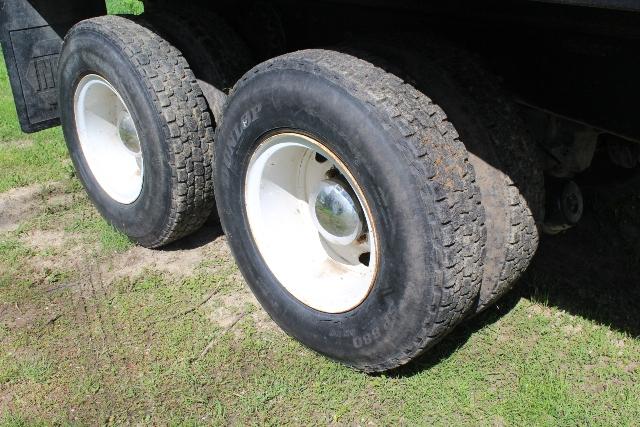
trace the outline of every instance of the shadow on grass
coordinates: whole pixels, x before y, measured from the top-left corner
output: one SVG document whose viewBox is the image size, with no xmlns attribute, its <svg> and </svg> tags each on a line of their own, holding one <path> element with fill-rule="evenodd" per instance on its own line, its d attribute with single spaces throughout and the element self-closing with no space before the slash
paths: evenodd
<svg viewBox="0 0 640 427">
<path fill-rule="evenodd" d="M 412 362 L 393 371 L 386 374 L 392 377 L 410 377 L 439 364 L 443 360 L 449 357 L 468 341 L 472 335 L 485 327 L 494 323 L 504 315 L 514 308 L 522 296 L 520 292 L 514 291 L 503 297 L 497 305 L 464 322 L 458 326 L 438 344 L 434 348 Z"/>
<path fill-rule="evenodd" d="M 583 220 L 574 228 L 558 236 L 542 236 L 537 254 L 531 265 L 514 290 L 501 299 L 495 306 L 460 325 L 431 351 L 412 363 L 395 371 L 394 376 L 405 377 L 433 367 L 456 351 L 477 331 L 495 322 L 515 307 L 521 298 L 544 304 L 593 321 L 634 337 L 640 337 L 640 171 L 612 169 L 611 165 L 596 164 L 589 173 L 577 178 L 585 199 L 585 212 Z"/>
<path fill-rule="evenodd" d="M 432 350 L 412 363 L 395 371 L 391 375 L 400 377 L 409 376 L 434 366 L 460 348 L 475 332 L 494 323 L 515 307 L 521 298 L 541 303 L 596 322 L 635 337 L 640 337 L 640 170 L 624 171 L 617 169 L 612 174 L 610 165 L 595 165 L 592 171 L 576 179 L 583 191 L 585 200 L 585 212 L 583 220 L 575 228 L 556 236 L 542 236 L 537 255 L 515 289 L 486 311 L 460 325 Z M 163 250 L 173 251 L 200 248 L 224 234 L 217 220 L 210 219 L 201 230 L 186 238 L 167 246 Z"/>
<path fill-rule="evenodd" d="M 640 177 L 636 175 L 631 179 L 620 182 L 615 179 L 607 185 L 594 185 L 592 176 L 583 177 L 582 183 L 587 211 L 584 218 L 577 227 L 564 234 L 543 239 L 527 280 L 523 284 L 523 296 L 535 301 L 539 301 L 636 337 L 640 337 Z"/>
<path fill-rule="evenodd" d="M 224 235 L 222 228 L 217 219 L 210 218 L 199 230 L 188 236 L 170 244 L 162 248 L 163 251 L 176 251 L 197 249 L 210 243 Z"/>
</svg>

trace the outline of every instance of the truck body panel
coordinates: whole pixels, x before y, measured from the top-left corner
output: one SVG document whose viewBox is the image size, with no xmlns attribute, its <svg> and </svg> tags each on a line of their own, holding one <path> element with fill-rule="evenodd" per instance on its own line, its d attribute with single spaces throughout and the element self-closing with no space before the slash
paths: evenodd
<svg viewBox="0 0 640 427">
<path fill-rule="evenodd" d="M 347 0 L 292 2 L 288 0 L 271 0 L 271 4 L 282 12 L 285 29 L 289 34 L 290 50 L 316 46 L 329 46 L 340 41 L 341 37 L 380 36 L 391 32 L 434 31 L 457 41 L 468 42 L 478 53 L 494 63 L 496 72 L 501 75 L 518 98 L 528 105 L 633 141 L 640 141 L 640 128 L 634 119 L 635 113 L 626 108 L 628 97 L 640 97 L 640 88 L 635 77 L 640 69 L 633 58 L 637 57 L 640 33 L 640 0 L 526 0 L 518 1 L 490 0 L 479 2 L 456 0 L 450 2 L 406 0 Z M 33 132 L 58 125 L 56 77 L 57 60 L 64 36 L 70 27 L 80 20 L 107 13 L 104 0 L 0 0 L 0 36 L 21 127 L 26 132 Z M 242 9 L 236 2 L 225 0 L 194 0 L 189 7 L 214 8 L 231 21 L 244 19 Z M 161 7 L 165 10 L 183 7 L 171 0 L 145 0 L 147 8 Z M 311 31 L 323 34 L 314 38 Z"/>
</svg>

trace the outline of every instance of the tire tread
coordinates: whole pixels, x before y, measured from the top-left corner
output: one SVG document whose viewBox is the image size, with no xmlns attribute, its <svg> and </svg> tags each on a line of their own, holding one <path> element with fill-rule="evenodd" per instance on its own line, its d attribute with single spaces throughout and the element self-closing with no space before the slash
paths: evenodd
<svg viewBox="0 0 640 427">
<path fill-rule="evenodd" d="M 67 39 L 77 33 L 86 31 L 98 33 L 106 38 L 129 57 L 140 78 L 146 85 L 165 135 L 165 140 L 157 142 L 166 144 L 172 184 L 169 215 L 162 230 L 155 235 L 137 243 L 152 248 L 163 246 L 196 231 L 203 225 L 214 206 L 212 167 L 213 155 L 213 128 L 211 116 L 202 92 L 189 65 L 180 52 L 166 41 L 148 29 L 126 18 L 117 16 L 103 16 L 81 21 L 68 32 Z"/>
<path fill-rule="evenodd" d="M 254 68 L 241 79 L 232 92 L 241 89 L 244 82 L 263 72 L 278 70 L 280 68 L 304 70 L 327 78 L 370 106 L 371 110 L 382 114 L 384 122 L 396 128 L 402 135 L 399 147 L 406 157 L 409 169 L 422 185 L 419 195 L 427 206 L 433 206 L 427 219 L 439 233 L 434 245 L 442 263 L 433 274 L 441 278 L 441 285 L 434 290 L 435 297 L 432 306 L 426 307 L 420 333 L 403 348 L 397 348 L 397 354 L 384 362 L 355 367 L 367 372 L 379 372 L 396 368 L 410 361 L 438 342 L 462 320 L 474 305 L 481 283 L 486 235 L 484 227 L 484 212 L 480 202 L 480 194 L 466 150 L 444 112 L 426 96 L 398 77 L 383 70 L 366 61 L 347 54 L 334 51 L 313 49 L 290 53 L 270 60 Z"/>
</svg>

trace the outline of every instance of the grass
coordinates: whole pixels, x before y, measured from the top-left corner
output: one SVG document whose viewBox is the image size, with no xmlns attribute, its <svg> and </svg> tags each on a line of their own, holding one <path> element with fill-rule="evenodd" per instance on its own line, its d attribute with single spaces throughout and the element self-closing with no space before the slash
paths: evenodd
<svg viewBox="0 0 640 427">
<path fill-rule="evenodd" d="M 142 13 L 144 9 L 142 2 L 139 0 L 107 0 L 107 7 L 108 13 L 113 14 L 133 14 L 138 15 Z"/>
<path fill-rule="evenodd" d="M 203 245 L 189 243 L 162 251 L 147 251 L 137 248 L 100 218 L 87 199 L 69 166 L 59 128 L 33 135 L 20 134 L 4 67 L 0 69 L 0 196 L 17 187 L 36 184 L 40 189 L 32 202 L 34 207 L 17 228 L 0 236 L 0 426 L 91 424 L 270 425 L 290 424 L 381 425 L 638 425 L 640 418 L 640 345 L 636 294 L 614 281 L 594 285 L 581 276 L 547 274 L 539 265 L 524 278 L 519 291 L 511 294 L 500 306 L 460 326 L 430 354 L 396 373 L 374 376 L 361 374 L 317 355 L 280 332 L 250 296 L 222 239 L 212 240 Z M 137 2 L 110 2 L 110 11 L 123 11 Z M 589 262 L 581 258 L 579 264 L 585 269 Z"/>
<path fill-rule="evenodd" d="M 0 143 L 2 147 L 0 154 L 0 193 L 12 188 L 58 180 L 68 175 L 70 170 L 67 161 L 66 148 L 61 130 L 57 128 L 34 134 L 28 135 L 21 133 L 9 84 L 6 68 L 3 61 L 0 65 L 0 84 L 3 89 L 0 93 Z"/>
</svg>

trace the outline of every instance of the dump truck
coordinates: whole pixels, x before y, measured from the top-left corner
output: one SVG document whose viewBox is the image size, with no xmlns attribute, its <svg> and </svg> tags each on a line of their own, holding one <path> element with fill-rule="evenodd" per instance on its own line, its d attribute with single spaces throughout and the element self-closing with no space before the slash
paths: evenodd
<svg viewBox="0 0 640 427">
<path fill-rule="evenodd" d="M 0 5 L 0 37 L 21 127 L 27 133 L 61 125 L 75 172 L 98 211 L 111 224 L 139 245 L 158 249 L 197 231 L 207 221 L 220 222 L 241 273 L 264 309 L 283 330 L 313 350 L 364 372 L 383 372 L 402 366 L 428 351 L 459 324 L 492 306 L 518 282 L 536 253 L 541 233 L 558 234 L 579 223 L 585 205 L 576 178 L 600 155 L 616 168 L 635 168 L 640 160 L 640 137 L 635 100 L 639 99 L 640 2 L 636 0 L 485 0 L 481 1 L 357 0 L 286 0 L 206 1 L 145 0 L 142 15 L 107 16 L 104 0 L 1 0 Z"/>
</svg>

